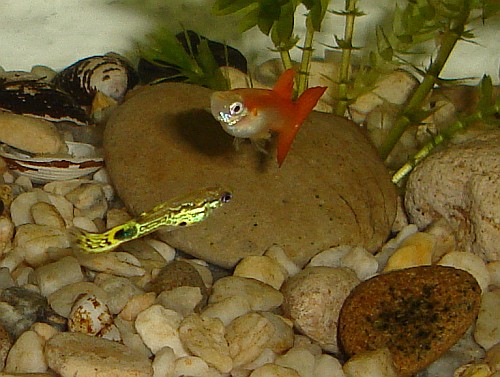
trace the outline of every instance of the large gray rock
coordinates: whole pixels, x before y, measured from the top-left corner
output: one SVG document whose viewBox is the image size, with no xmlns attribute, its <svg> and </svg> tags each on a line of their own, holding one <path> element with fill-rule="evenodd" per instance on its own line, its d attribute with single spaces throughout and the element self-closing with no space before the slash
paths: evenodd
<svg viewBox="0 0 500 377">
<path fill-rule="evenodd" d="M 152 208 L 155 204 L 186 192 L 216 184 L 230 187 L 235 197 L 202 224 L 169 232 L 160 231 L 161 238 L 173 246 L 193 255 L 224 267 L 232 267 L 242 258 L 249 255 L 260 255 L 273 244 L 281 245 L 293 260 L 302 265 L 318 252 L 335 245 L 344 244 L 361 245 L 374 252 L 388 236 L 395 213 L 396 194 L 387 173 L 376 152 L 357 126 L 347 120 L 322 113 L 312 113 L 300 131 L 282 167 L 278 168 L 275 156 L 275 148 L 266 156 L 248 143 L 242 143 L 236 151 L 232 139 L 208 113 L 210 89 L 179 83 L 168 83 L 143 88 L 117 109 L 107 124 L 104 137 L 105 160 L 117 192 L 132 212 L 137 213 Z"/>
<path fill-rule="evenodd" d="M 459 249 L 476 253 L 488 261 L 500 260 L 500 250 L 497 243 L 500 238 L 500 131 L 491 131 L 464 143 L 451 146 L 429 157 L 419 165 L 409 177 L 405 201 L 406 208 L 411 219 L 419 228 L 424 228 L 439 218 L 444 217 L 455 231 Z"/>
</svg>

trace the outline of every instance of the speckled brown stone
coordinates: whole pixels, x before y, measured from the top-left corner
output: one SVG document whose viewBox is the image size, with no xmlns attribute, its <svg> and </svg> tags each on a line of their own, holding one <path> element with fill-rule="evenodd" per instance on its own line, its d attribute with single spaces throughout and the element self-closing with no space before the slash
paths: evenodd
<svg viewBox="0 0 500 377">
<path fill-rule="evenodd" d="M 364 351 L 380 349 L 386 347 L 391 351 L 392 357 L 400 376 L 405 377 L 411 376 L 437 359 L 464 335 L 477 316 L 480 303 L 481 291 L 477 282 L 468 272 L 444 266 L 420 266 L 379 275 L 360 284 L 353 290 L 345 302 L 341 311 L 339 321 L 339 338 L 346 355 L 351 356 Z"/>
<path fill-rule="evenodd" d="M 143 88 L 118 108 L 107 123 L 104 137 L 105 159 L 109 173 L 120 197 L 133 213 L 137 214 L 161 202 L 191 191 L 217 184 L 229 187 L 233 192 L 233 200 L 214 212 L 212 216 L 201 224 L 168 232 L 163 230 L 157 233 L 169 244 L 190 254 L 224 267 L 231 267 L 247 255 L 261 255 L 273 244 L 280 245 L 295 262 L 302 265 L 318 252 L 339 244 L 351 244 L 362 245 L 374 252 L 388 236 L 395 213 L 396 194 L 386 170 L 376 152 L 358 126 L 344 119 L 323 113 L 312 113 L 301 128 L 282 167 L 277 166 L 275 148 L 271 148 L 268 155 L 261 154 L 251 143 L 242 143 L 237 151 L 233 144 L 233 138 L 224 132 L 219 124 L 208 111 L 211 91 L 205 88 L 179 83 L 165 83 Z"/>
</svg>

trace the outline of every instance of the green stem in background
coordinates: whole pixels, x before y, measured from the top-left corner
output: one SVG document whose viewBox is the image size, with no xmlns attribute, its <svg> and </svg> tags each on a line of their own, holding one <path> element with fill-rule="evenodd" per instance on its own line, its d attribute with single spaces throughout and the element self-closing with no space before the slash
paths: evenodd
<svg viewBox="0 0 500 377">
<path fill-rule="evenodd" d="M 457 132 L 466 128 L 475 122 L 484 120 L 488 117 L 500 113 L 500 99 L 497 103 L 483 111 L 480 110 L 472 114 L 461 121 L 457 121 L 446 128 L 439 134 L 426 144 L 406 163 L 392 176 L 392 182 L 395 184 L 399 184 L 423 159 L 427 157 L 436 146 L 453 137 Z"/>
<path fill-rule="evenodd" d="M 422 82 L 411 97 L 406 107 L 398 118 L 383 144 L 380 151 L 382 159 L 385 160 L 391 152 L 398 141 L 409 125 L 413 123 L 412 119 L 414 114 L 417 114 L 428 94 L 433 88 L 439 77 L 439 75 L 452 51 L 458 41 L 462 36 L 464 32 L 466 23 L 470 13 L 470 8 L 468 7 L 461 12 L 460 18 L 457 19 L 455 25 L 444 32 L 441 38 L 441 43 L 436 58 L 431 64 Z M 463 3 L 469 5 L 467 1 Z"/>
<path fill-rule="evenodd" d="M 338 83 L 338 101 L 335 113 L 340 116 L 344 116 L 347 109 L 348 103 L 347 99 L 348 85 L 350 78 L 349 72 L 352 48 L 348 48 L 348 46 L 352 46 L 352 40 L 354 29 L 355 13 L 357 0 L 346 0 L 345 6 L 346 20 L 343 43 L 344 42 L 347 48 L 342 48 L 342 55 Z"/>
<path fill-rule="evenodd" d="M 292 62 L 289 50 L 281 50 L 279 51 L 282 62 L 284 69 L 284 70 L 291 69 L 292 67 Z"/>
<path fill-rule="evenodd" d="M 302 57 L 299 70 L 297 89 L 298 97 L 307 89 L 308 83 L 308 74 L 313 50 L 312 45 L 314 34 L 314 30 L 311 19 L 309 13 L 306 19 L 306 35 L 303 47 L 302 48 Z"/>
</svg>

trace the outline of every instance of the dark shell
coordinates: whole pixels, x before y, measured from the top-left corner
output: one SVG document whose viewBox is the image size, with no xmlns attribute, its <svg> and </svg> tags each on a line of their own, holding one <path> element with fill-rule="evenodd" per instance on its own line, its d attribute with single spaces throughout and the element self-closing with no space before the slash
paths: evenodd
<svg viewBox="0 0 500 377">
<path fill-rule="evenodd" d="M 85 106 L 91 105 L 97 90 L 119 102 L 122 101 L 127 91 L 138 83 L 138 77 L 132 66 L 125 60 L 114 55 L 105 55 L 103 56 L 94 56 L 83 59 L 66 68 L 55 76 L 52 83 L 62 90 L 71 95 L 80 105 Z"/>
<path fill-rule="evenodd" d="M 30 116 L 56 122 L 68 121 L 80 125 L 88 125 L 89 119 L 83 109 L 77 105 L 73 99 L 66 93 L 56 88 L 49 83 L 38 80 L 22 80 L 8 81 L 4 79 L 0 83 L 0 109 L 17 114 Z"/>
<path fill-rule="evenodd" d="M 195 57 L 198 53 L 198 47 L 201 40 L 207 40 L 210 49 L 219 67 L 226 66 L 231 66 L 247 74 L 247 61 L 243 54 L 235 48 L 226 45 L 222 43 L 210 40 L 202 36 L 191 30 L 186 31 L 178 33 L 176 37 L 182 45 L 185 50 L 190 54 L 190 46 Z M 180 74 L 180 70 L 175 66 L 162 61 L 152 62 L 142 59 L 140 59 L 138 66 L 138 72 L 142 82 L 147 83 L 160 79 L 165 81 L 182 82 L 188 78 Z"/>
</svg>

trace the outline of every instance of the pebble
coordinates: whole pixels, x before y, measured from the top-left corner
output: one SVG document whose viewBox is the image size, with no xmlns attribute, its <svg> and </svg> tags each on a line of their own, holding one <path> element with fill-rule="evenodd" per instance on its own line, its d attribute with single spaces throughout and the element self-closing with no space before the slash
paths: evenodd
<svg viewBox="0 0 500 377">
<path fill-rule="evenodd" d="M 204 306 L 203 302 L 204 298 L 199 287 L 182 286 L 167 290 L 160 293 L 157 298 L 156 303 L 160 304 L 166 308 L 171 309 L 179 313 L 183 316 L 186 316 L 196 311 L 199 311 L 200 307 Z"/>
<path fill-rule="evenodd" d="M 467 271 L 470 274 L 476 279 L 483 293 L 487 291 L 490 281 L 490 277 L 485 263 L 482 258 L 469 252 L 464 252 L 454 251 L 443 256 L 438 263 L 439 265 L 448 266 Z"/>
<path fill-rule="evenodd" d="M 188 354 L 180 339 L 179 333 L 178 329 L 182 320 L 182 316 L 173 310 L 167 309 L 160 305 L 154 305 L 139 313 L 135 321 L 135 326 L 138 333 L 141 337 L 143 341 L 150 350 L 154 354 L 164 347 L 169 347 L 173 349 L 177 358 Z"/>
<path fill-rule="evenodd" d="M 266 364 L 252 371 L 249 377 L 303 377 L 294 370 L 290 368 L 285 367 L 274 364 Z"/>
<path fill-rule="evenodd" d="M 236 266 L 232 275 L 247 278 L 252 278 L 267 284 L 276 289 L 279 290 L 285 279 L 285 276 L 279 264 L 273 259 L 266 255 L 261 256 L 249 256 L 242 259 Z"/>
<path fill-rule="evenodd" d="M 184 356 L 176 359 L 175 363 L 173 376 L 180 377 L 184 376 L 199 377 L 207 377 L 209 371 L 209 367 L 207 363 L 202 359 L 198 357 L 194 356 Z"/>
<path fill-rule="evenodd" d="M 155 303 L 156 298 L 156 294 L 153 292 L 150 292 L 132 296 L 127 302 L 119 314 L 120 318 L 121 318 L 127 321 L 134 321 L 139 313 L 151 306 Z"/>
<path fill-rule="evenodd" d="M 286 367 L 296 371 L 301 377 L 316 377 L 314 373 L 315 367 L 315 357 L 309 350 L 302 348 L 294 347 L 285 354 L 277 357 L 275 364 Z"/>
<path fill-rule="evenodd" d="M 473 276 L 465 271 L 449 267 L 439 266 L 423 266 L 394 271 L 379 275 L 360 284 L 353 290 L 343 305 L 339 319 L 339 339 L 346 354 L 351 356 L 373 349 L 388 347 L 392 355 L 396 369 L 401 376 L 410 376 L 429 365 L 460 339 L 476 318 L 478 312 L 481 293 L 480 288 Z"/>
<path fill-rule="evenodd" d="M 65 229 L 65 221 L 53 205 L 45 202 L 37 202 L 31 206 L 30 210 L 34 223 L 40 225 L 46 225 L 52 227 L 61 229 Z"/>
<path fill-rule="evenodd" d="M 283 248 L 277 245 L 273 245 L 273 246 L 266 250 L 265 254 L 276 261 L 282 268 L 286 273 L 286 277 L 292 276 L 301 271 L 301 268 L 290 259 L 283 249 Z"/>
<path fill-rule="evenodd" d="M 46 297 L 63 287 L 70 284 L 83 281 L 83 274 L 79 263 L 75 257 L 67 256 L 55 262 L 46 264 L 35 269 L 33 276 L 34 280 L 40 289 L 42 295 Z"/>
<path fill-rule="evenodd" d="M 174 372 L 176 357 L 173 351 L 170 347 L 164 347 L 157 352 L 155 356 L 152 364 L 153 370 L 153 377 L 159 377 L 172 376 Z"/>
<path fill-rule="evenodd" d="M 243 297 L 248 303 L 252 310 L 261 311 L 270 311 L 280 306 L 283 301 L 283 296 L 281 292 L 264 283 L 254 279 L 232 276 L 227 276 L 216 281 L 212 288 L 212 293 L 209 299 L 209 303 L 212 304 L 217 303 L 226 299 L 229 297 L 238 296 Z"/>
<path fill-rule="evenodd" d="M 44 341 L 33 331 L 26 331 L 16 340 L 9 353 L 6 362 L 4 371 L 8 373 L 43 373 L 47 371 L 48 367 L 45 359 L 43 345 L 44 347 Z"/>
<path fill-rule="evenodd" d="M 179 330 L 180 337 L 183 344 L 192 354 L 201 358 L 209 365 L 213 366 L 222 373 L 229 373 L 233 367 L 233 363 L 229 353 L 229 347 L 224 335 L 225 331 L 224 324 L 219 319 L 215 318 L 202 317 L 197 314 L 192 314 L 183 319 L 180 325 Z"/>
<path fill-rule="evenodd" d="M 284 300 L 282 308 L 285 316 L 292 319 L 295 327 L 302 333 L 317 341 L 323 349 L 329 352 L 338 352 L 337 337 L 338 315 L 345 300 L 351 291 L 360 281 L 351 269 L 317 266 L 307 268 L 287 280 L 282 289 Z"/>
<path fill-rule="evenodd" d="M 11 247 L 11 245 L 15 227 L 13 223 L 8 217 L 0 216 L 0 256 L 7 252 Z"/>
<path fill-rule="evenodd" d="M 92 282 L 81 281 L 71 284 L 65 285 L 47 297 L 50 307 L 58 314 L 66 318 L 69 316 L 72 307 L 77 297 L 83 294 L 90 294 L 107 303 L 108 294 L 101 288 Z"/>
<path fill-rule="evenodd" d="M 95 284 L 106 292 L 107 298 L 105 302 L 109 307 L 112 314 L 117 314 L 122 311 L 130 299 L 136 296 L 143 294 L 144 292 L 129 279 L 120 276 L 116 276 L 111 274 L 101 273 L 96 276 L 94 280 Z"/>
<path fill-rule="evenodd" d="M 146 273 L 139 260 L 134 256 L 128 253 L 122 252 L 113 252 L 111 253 L 96 254 L 84 253 L 78 253 L 76 256 L 80 265 L 94 271 L 102 272 L 127 277 L 142 276 Z"/>
<path fill-rule="evenodd" d="M 3 370 L 8 353 L 12 346 L 12 342 L 10 337 L 9 334 L 1 323 L 0 324 L 0 371 Z"/>
<path fill-rule="evenodd" d="M 433 258 L 433 253 L 435 242 L 434 237 L 428 233 L 418 232 L 407 237 L 389 258 L 383 270 L 385 272 L 394 270 L 426 265 L 431 265 Z"/>
<path fill-rule="evenodd" d="M 212 303 L 205 307 L 201 314 L 202 316 L 212 318 L 218 318 L 223 322 L 225 326 L 229 325 L 234 319 L 248 313 L 252 310 L 249 301 L 245 297 L 241 296 L 229 296 L 215 303 Z"/>
<path fill-rule="evenodd" d="M 481 303 L 474 333 L 474 338 L 477 343 L 486 350 L 488 350 L 496 344 L 500 342 L 500 289 L 495 289 L 495 290 L 484 293 L 481 299 Z"/>
<path fill-rule="evenodd" d="M 342 367 L 346 377 L 400 377 L 393 365 L 393 362 L 390 351 L 386 348 L 382 348 L 374 351 L 366 351 L 356 355 L 348 360 Z"/>
<path fill-rule="evenodd" d="M 48 366 L 62 377 L 87 376 L 97 376 L 110 377 L 114 376 L 129 377 L 149 377 L 153 374 L 151 363 L 147 356 L 141 354 L 120 343 L 83 334 L 65 332 L 54 336 L 46 343 L 45 350 Z"/>
</svg>

